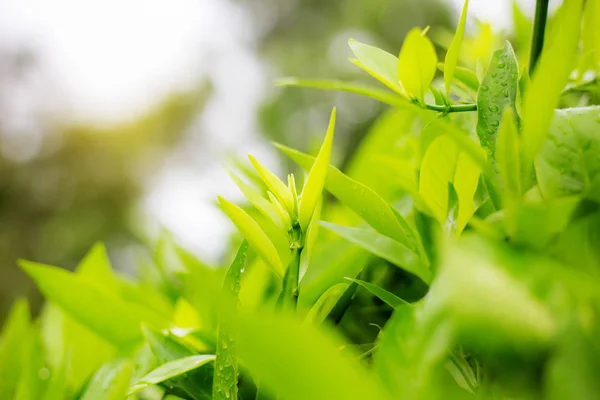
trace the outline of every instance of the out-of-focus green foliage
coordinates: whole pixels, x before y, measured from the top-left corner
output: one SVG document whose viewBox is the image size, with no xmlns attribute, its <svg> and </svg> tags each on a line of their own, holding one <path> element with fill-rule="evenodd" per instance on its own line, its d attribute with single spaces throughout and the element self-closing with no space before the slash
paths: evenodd
<svg viewBox="0 0 600 400">
<path fill-rule="evenodd" d="M 152 267 L 159 279 L 127 280 L 113 272 L 102 246 L 96 245 L 74 273 L 24 261 L 22 266 L 49 299 L 39 320 L 32 320 L 25 301 L 16 302 L 0 338 L 0 398 L 202 399 L 524 399 L 595 399 L 600 393 L 596 373 L 600 365 L 600 189 L 597 171 L 600 152 L 595 139 L 600 113 L 596 98 L 571 89 L 591 84 L 582 77 L 600 72 L 596 67 L 581 76 L 572 73 L 580 59 L 566 60 L 563 66 L 548 61 L 561 50 L 579 58 L 587 56 L 577 51 L 584 1 L 571 0 L 556 11 L 542 56 L 528 85 L 517 85 L 518 60 L 508 43 L 489 41 L 487 47 L 466 34 L 458 51 L 475 48 L 481 62 L 457 64 L 481 81 L 478 92 L 457 76 L 446 93 L 444 79 L 424 80 L 418 73 L 401 76 L 424 94 L 364 87 L 339 81 L 291 80 L 287 83 L 352 91 L 384 101 L 393 106 L 366 135 L 365 144 L 351 159 L 343 173 L 329 161 L 335 118 L 323 129 L 324 144 L 316 157 L 282 145 L 276 146 L 310 176 L 301 186 L 291 173 L 285 183 L 251 156 L 252 169 L 242 165 L 233 176 L 251 204 L 236 205 L 222 198 L 222 208 L 246 239 L 229 267 L 212 268 L 191 256 L 166 235 L 159 241 Z M 360 48 L 357 55 L 366 72 L 386 71 L 387 77 L 401 82 L 400 71 L 374 64 L 391 60 L 370 49 Z M 483 84 L 497 84 L 502 102 L 482 93 Z M 575 95 L 581 107 L 567 109 Z M 420 62 L 419 55 L 396 62 Z M 482 136 L 480 121 L 486 121 L 486 134 Z"/>
</svg>

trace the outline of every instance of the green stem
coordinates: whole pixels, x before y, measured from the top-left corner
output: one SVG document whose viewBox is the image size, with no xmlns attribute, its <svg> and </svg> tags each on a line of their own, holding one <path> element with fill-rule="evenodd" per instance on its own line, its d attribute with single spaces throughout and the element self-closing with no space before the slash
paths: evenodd
<svg viewBox="0 0 600 400">
<path fill-rule="evenodd" d="M 424 108 L 431 110 L 446 113 L 458 112 L 462 112 L 477 111 L 477 104 L 448 105 L 436 105 L 426 104 Z"/>
<path fill-rule="evenodd" d="M 537 0 L 536 5 L 535 15 L 532 38 L 529 69 L 529 74 L 532 75 L 541 54 L 544 43 L 545 33 L 548 11 L 549 0 Z"/>
</svg>

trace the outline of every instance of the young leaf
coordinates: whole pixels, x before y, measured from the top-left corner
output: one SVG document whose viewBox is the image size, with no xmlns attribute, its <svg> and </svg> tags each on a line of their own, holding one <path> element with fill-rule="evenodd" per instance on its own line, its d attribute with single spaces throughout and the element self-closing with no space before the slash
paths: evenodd
<svg viewBox="0 0 600 400">
<path fill-rule="evenodd" d="M 518 122 L 518 118 L 516 108 L 516 98 L 518 86 L 518 67 L 516 57 L 510 43 L 507 41 L 504 48 L 493 53 L 488 69 L 479 88 L 477 99 L 477 134 L 482 145 L 487 151 L 493 161 L 496 149 L 496 136 L 501 119 L 505 109 L 510 108 Z"/>
<path fill-rule="evenodd" d="M 310 170 L 303 189 L 299 207 L 299 212 L 298 219 L 302 230 L 306 230 L 310 222 L 315 209 L 321 197 L 323 188 L 327 174 L 332 148 L 336 117 L 336 109 L 334 108 L 332 112 L 326 135 L 320 150 Z"/>
<path fill-rule="evenodd" d="M 528 182 L 524 182 L 524 190 L 528 189 L 531 178 L 532 163 L 544 144 L 554 114 L 554 110 L 558 103 L 562 90 L 567 82 L 575 61 L 578 47 L 581 17 L 583 4 L 581 0 L 571 0 L 563 3 L 555 19 L 553 33 L 545 45 L 530 83 L 523 99 L 522 114 L 522 147 L 521 151 L 523 176 Z"/>
<path fill-rule="evenodd" d="M 600 127 L 600 106 L 592 106 L 590 107 L 574 108 L 555 111 L 553 122 L 548 133 L 548 138 L 545 142 L 535 164 L 538 183 L 541 192 L 545 199 L 580 194 L 591 188 L 594 181 L 600 177 L 600 138 L 598 134 Z"/>
<path fill-rule="evenodd" d="M 452 183 L 458 196 L 458 219 L 456 229 L 457 233 L 461 233 L 468 221 L 475 211 L 474 198 L 478 185 L 480 173 L 478 168 L 467 155 L 463 152 L 446 136 L 440 136 L 431 143 L 426 152 L 421 166 L 419 192 L 420 196 L 441 225 L 445 224 L 448 213 L 448 182 Z"/>
<path fill-rule="evenodd" d="M 338 234 L 353 243 L 384 259 L 422 279 L 425 283 L 429 283 L 431 279 L 431 273 L 428 267 L 423 261 L 420 256 L 402 244 L 391 239 L 376 232 L 359 228 L 341 226 L 323 221 L 321 221 L 320 225 Z"/>
<path fill-rule="evenodd" d="M 381 400 L 389 398 L 365 369 L 353 359 L 340 353 L 339 348 L 341 341 L 336 335 L 301 322 L 287 315 L 275 315 L 263 310 L 260 314 L 241 316 L 239 320 L 240 341 L 239 346 L 240 355 L 253 376 L 274 393 L 287 400 L 328 399 L 362 400 L 366 399 Z"/>
<path fill-rule="evenodd" d="M 390 205 L 383 200 L 378 194 L 366 186 L 350 178 L 334 167 L 330 165 L 326 176 L 325 188 L 344 204 L 355 212 L 371 226 L 381 233 L 396 240 L 410 248 L 416 248 L 414 233 L 406 221 L 398 219 L 392 210 Z M 306 170 L 310 169 L 314 162 L 314 157 L 302 153 L 282 145 L 275 144 L 280 150 Z"/>
<path fill-rule="evenodd" d="M 519 135 L 514 113 L 511 108 L 507 108 L 504 113 L 498 134 L 497 143 L 496 159 L 502 184 L 504 198 L 514 202 L 520 198 L 522 191 L 520 162 L 519 155 L 520 150 Z"/>
<path fill-rule="evenodd" d="M 215 355 L 194 355 L 167 362 L 163 364 L 146 375 L 129 388 L 127 395 L 129 396 L 139 392 L 149 386 L 156 385 L 171 379 L 190 372 L 215 360 Z"/>
<path fill-rule="evenodd" d="M 59 268 L 26 261 L 20 261 L 20 266 L 36 283 L 40 290 L 46 297 L 79 322 L 100 336 L 118 346 L 128 348 L 141 340 L 141 323 L 147 323 L 159 328 L 167 326 L 168 322 L 136 304 L 126 303 L 110 292 L 92 282 L 86 278 Z"/>
<path fill-rule="evenodd" d="M 229 217 L 249 243 L 255 248 L 257 252 L 274 270 L 280 276 L 284 276 L 284 269 L 276 249 L 273 244 L 258 224 L 245 212 L 241 208 L 219 196 L 218 199 L 224 211 Z"/>
<path fill-rule="evenodd" d="M 381 82 L 389 88 L 400 95 L 404 95 L 402 88 L 398 83 L 397 72 L 398 58 L 395 56 L 378 48 L 361 43 L 351 38 L 348 43 L 357 59 L 350 61 Z"/>
<path fill-rule="evenodd" d="M 454 186 L 452 182 L 448 182 L 448 200 L 446 220 L 444 225 L 447 236 L 451 238 L 456 236 L 457 230 L 459 210 L 459 202 L 458 195 Z"/>
<path fill-rule="evenodd" d="M 455 35 L 447 52 L 444 65 L 444 78 L 446 95 L 449 99 L 450 96 L 450 89 L 457 65 L 461 46 L 463 39 L 465 28 L 468 6 L 468 0 L 465 0 Z"/>
<path fill-rule="evenodd" d="M 29 336 L 31 331 L 30 324 L 30 314 L 28 302 L 24 299 L 19 299 L 13 305 L 5 323 L 0 340 L 0 398 L 7 399 L 12 399 L 16 391 L 22 366 L 26 343 L 23 339 Z"/>
<path fill-rule="evenodd" d="M 480 83 L 479 79 L 476 73 L 471 70 L 464 67 L 456 66 L 454 71 L 453 78 L 457 80 L 461 83 L 467 88 L 473 91 L 477 92 L 479 87 Z M 446 76 L 446 71 L 445 67 L 443 63 L 438 63 L 437 67 L 440 71 L 444 72 L 444 76 Z"/>
<path fill-rule="evenodd" d="M 222 300 L 221 304 L 228 304 L 233 301 L 233 309 L 226 312 L 221 313 L 218 331 L 218 337 L 215 364 L 215 371 L 213 385 L 213 399 L 218 400 L 237 400 L 238 396 L 238 360 L 235 345 L 235 341 L 237 334 L 232 326 L 231 319 L 236 317 L 241 276 L 245 266 L 248 245 L 245 240 L 240 246 L 235 257 L 226 274 L 222 289 Z"/>
<path fill-rule="evenodd" d="M 318 299 L 307 314 L 305 318 L 305 323 L 309 324 L 318 325 L 324 321 L 336 305 L 339 299 L 342 297 L 349 285 L 345 283 L 337 283 L 328 288 Z"/>
<path fill-rule="evenodd" d="M 248 155 L 249 160 L 267 187 L 277 198 L 290 214 L 293 214 L 294 210 L 294 200 L 289 188 L 274 174 L 256 160 L 252 155 Z"/>
<path fill-rule="evenodd" d="M 243 181 L 228 169 L 227 172 L 246 198 L 258 211 L 277 225 L 283 225 L 278 211 L 274 208 L 273 204 L 266 199 L 257 191 Z"/>
<path fill-rule="evenodd" d="M 117 359 L 111 361 L 98 370 L 91 380 L 81 398 L 81 400 L 119 400 L 125 398 L 129 385 L 133 370 L 133 366 L 130 360 Z"/>
<path fill-rule="evenodd" d="M 582 26 L 582 58 L 580 68 L 582 73 L 589 69 L 593 71 L 598 71 L 600 68 L 600 29 L 598 29 L 598 24 L 600 21 L 600 0 L 587 0 L 585 3 L 585 7 Z"/>
<path fill-rule="evenodd" d="M 407 95 L 414 97 L 422 104 L 424 104 L 424 97 L 435 75 L 437 63 L 437 56 L 433 45 L 429 39 L 425 36 L 420 29 L 414 28 L 408 33 L 406 37 L 398 58 L 398 77 Z"/>
<path fill-rule="evenodd" d="M 358 279 L 354 279 L 346 278 L 354 282 L 366 289 L 381 300 L 390 306 L 394 309 L 402 305 L 406 305 L 408 303 L 394 294 L 378 286 L 368 282 Z"/>
</svg>

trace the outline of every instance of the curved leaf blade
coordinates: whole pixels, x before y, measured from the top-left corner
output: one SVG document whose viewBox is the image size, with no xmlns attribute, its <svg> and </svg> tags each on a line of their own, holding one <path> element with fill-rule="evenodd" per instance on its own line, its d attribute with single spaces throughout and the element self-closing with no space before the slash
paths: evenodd
<svg viewBox="0 0 600 400">
<path fill-rule="evenodd" d="M 398 94 L 403 95 L 402 87 L 398 84 L 397 69 L 398 61 L 397 57 L 383 50 L 376 47 L 364 44 L 351 38 L 348 43 L 357 60 L 350 60 L 356 65 Z"/>
<path fill-rule="evenodd" d="M 450 96 L 450 89 L 455 73 L 458 62 L 459 55 L 464 35 L 467 14 L 468 6 L 468 0 L 465 0 L 457 28 L 454 36 L 446 55 L 444 65 L 444 79 L 446 95 L 449 99 Z"/>
<path fill-rule="evenodd" d="M 407 34 L 398 58 L 398 77 L 404 90 L 408 95 L 418 99 L 422 105 L 424 102 L 424 97 L 435 75 L 437 67 L 437 56 L 432 42 L 424 35 L 420 29 L 414 28 Z"/>
<path fill-rule="evenodd" d="M 431 272 L 419 255 L 402 244 L 391 239 L 376 232 L 364 229 L 337 225 L 329 222 L 321 221 L 320 225 L 336 233 L 351 242 L 384 259 L 420 278 L 426 283 L 430 283 L 431 279 Z"/>
<path fill-rule="evenodd" d="M 369 282 L 357 279 L 353 279 L 347 278 L 349 280 L 356 283 L 364 288 L 370 292 L 384 302 L 390 306 L 395 309 L 400 306 L 410 304 L 405 301 L 399 297 L 392 293 L 380 287 Z"/>
</svg>

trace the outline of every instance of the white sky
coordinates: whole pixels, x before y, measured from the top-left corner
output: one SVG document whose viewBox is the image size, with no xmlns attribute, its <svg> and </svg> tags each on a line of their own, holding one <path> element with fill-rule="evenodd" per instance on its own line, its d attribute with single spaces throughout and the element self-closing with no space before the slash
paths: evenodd
<svg viewBox="0 0 600 400">
<path fill-rule="evenodd" d="M 52 109 L 75 119 L 96 122 L 117 121 L 141 113 L 156 101 L 174 89 L 187 87 L 203 72 L 215 79 L 216 92 L 200 124 L 204 133 L 209 135 L 209 149 L 203 148 L 201 153 L 209 155 L 199 161 L 198 139 L 192 132 L 180 151 L 170 157 L 165 169 L 148 184 L 148 191 L 142 209 L 176 235 L 183 243 L 204 256 L 213 259 L 221 253 L 223 240 L 230 226 L 211 204 L 217 193 L 232 197 L 238 194 L 219 166 L 224 152 L 257 153 L 270 164 L 274 163 L 273 155 L 261 143 L 256 132 L 255 111 L 262 95 L 270 83 L 266 81 L 266 69 L 252 52 L 253 29 L 251 22 L 237 4 L 227 0 L 0 0 L 0 44 L 6 48 L 27 43 L 41 52 L 44 63 L 55 83 L 51 100 Z M 505 27 L 510 26 L 510 0 L 471 0 L 469 15 Z M 463 0 L 451 0 L 458 12 Z M 532 9 L 533 0 L 522 2 Z"/>
</svg>

